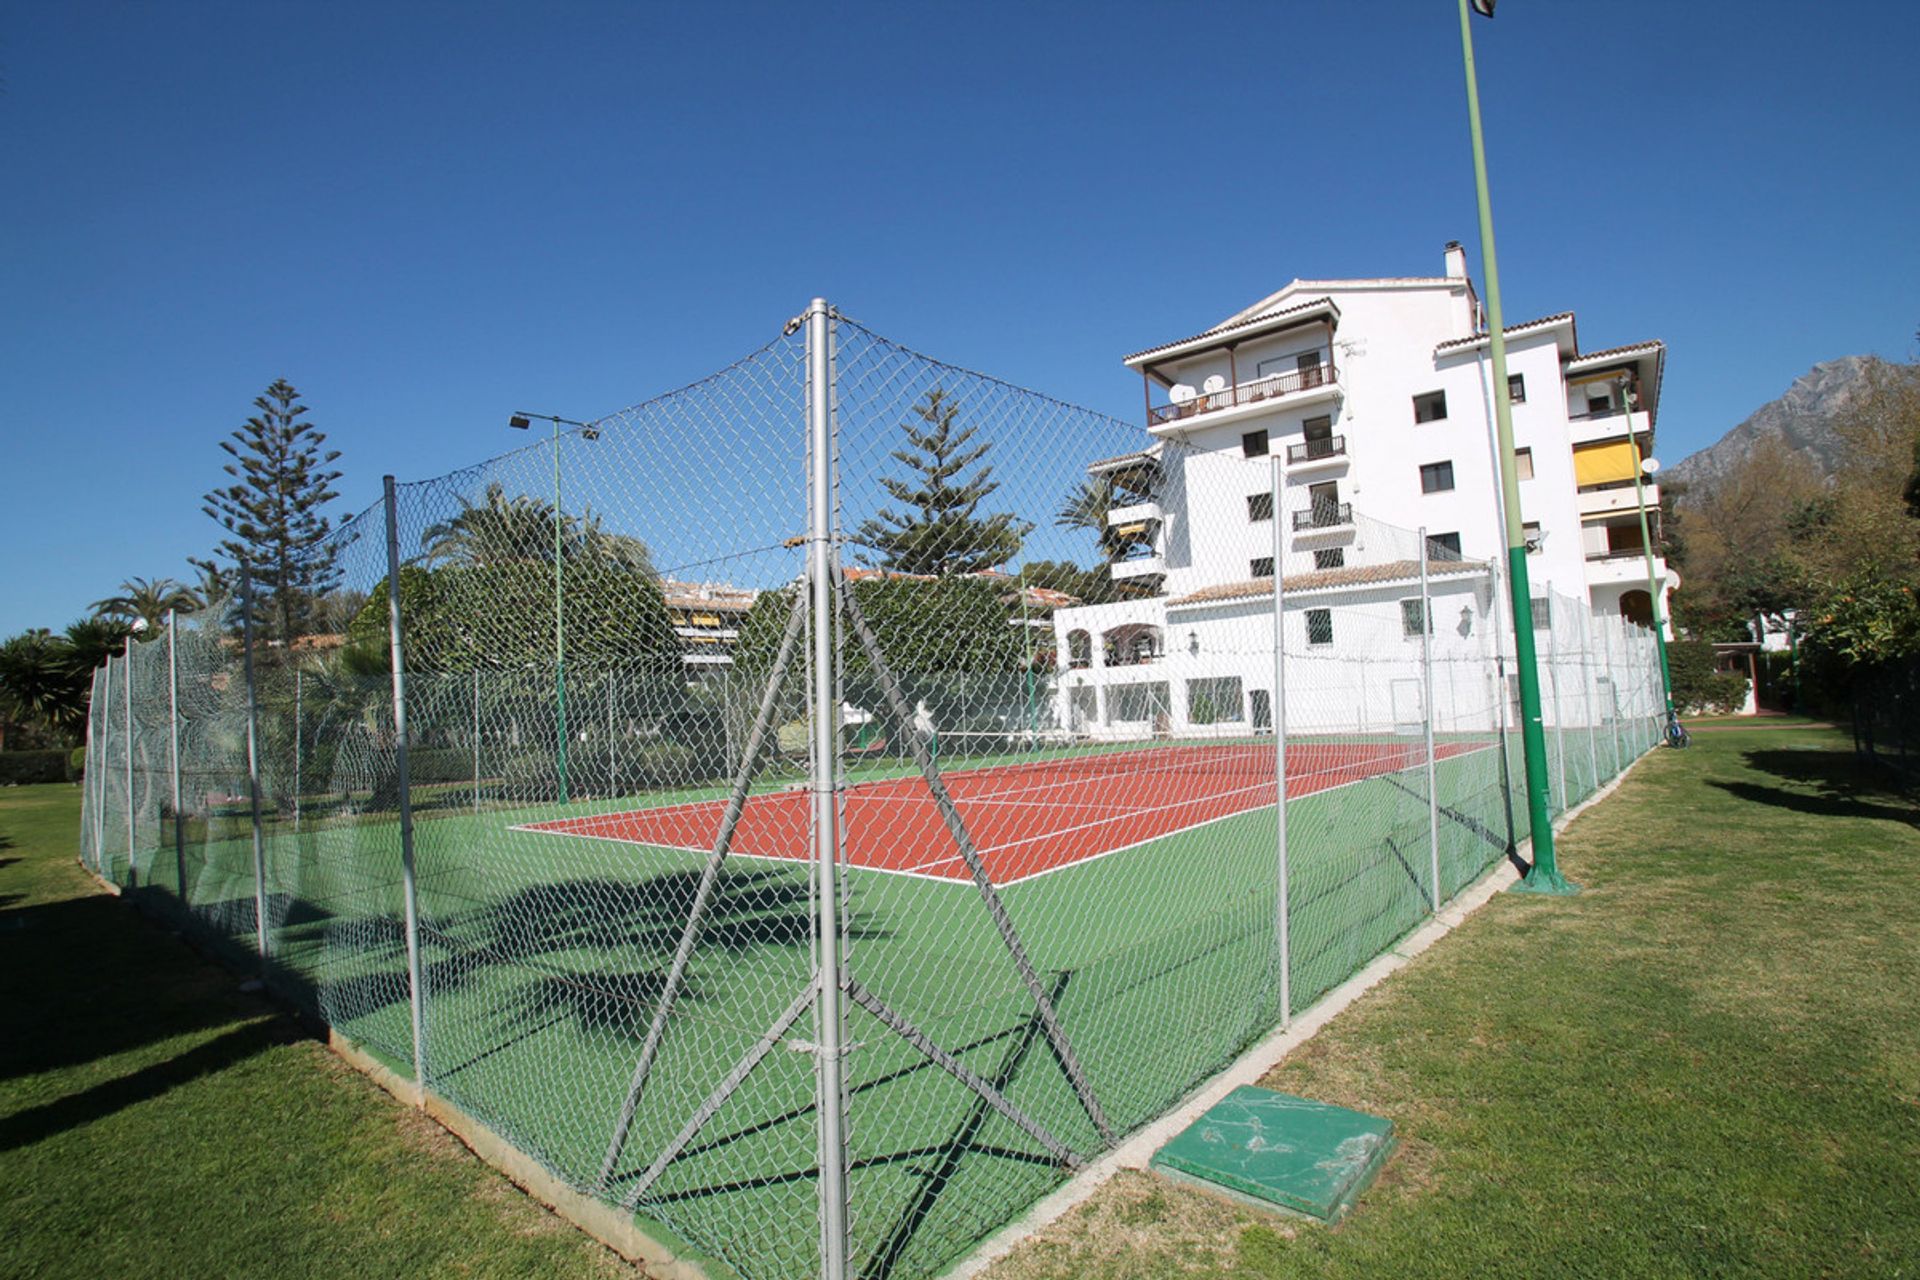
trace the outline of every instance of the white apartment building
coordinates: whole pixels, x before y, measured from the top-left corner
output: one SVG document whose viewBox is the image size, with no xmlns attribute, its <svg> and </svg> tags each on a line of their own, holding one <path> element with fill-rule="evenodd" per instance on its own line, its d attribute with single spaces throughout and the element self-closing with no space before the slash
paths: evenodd
<svg viewBox="0 0 1920 1280">
<path fill-rule="evenodd" d="M 1377 706 L 1328 705 L 1326 723 L 1392 727 L 1417 710 L 1418 656 L 1416 543 L 1373 522 L 1418 530 L 1463 561 L 1432 566 L 1435 659 L 1485 654 L 1501 605 L 1493 601 L 1486 565 L 1504 566 L 1488 340 L 1462 248 L 1448 244 L 1440 277 L 1296 281 L 1206 331 L 1125 357 L 1144 380 L 1149 448 L 1088 466 L 1114 489 L 1109 525 L 1123 542 L 1110 571 L 1143 597 L 1055 612 L 1063 718 L 1081 731 L 1106 734 L 1243 732 L 1270 727 L 1272 577 L 1277 516 L 1290 653 L 1347 655 L 1409 668 L 1371 676 Z M 1507 356 L 1532 594 L 1584 597 L 1596 615 L 1623 615 L 1645 625 L 1651 614 L 1633 475 L 1635 454 L 1650 457 L 1666 348 L 1657 340 L 1583 353 L 1570 312 L 1507 327 Z M 1278 513 L 1272 507 L 1274 457 L 1283 468 Z M 1659 559 L 1654 564 L 1664 593 L 1678 584 Z M 1644 502 L 1657 514 L 1659 487 L 1648 482 Z M 1449 718 L 1444 692 L 1436 691 L 1436 721 Z M 1314 712 L 1289 700 L 1289 723 Z M 1342 619 L 1347 635 L 1328 635 L 1330 616 Z"/>
</svg>

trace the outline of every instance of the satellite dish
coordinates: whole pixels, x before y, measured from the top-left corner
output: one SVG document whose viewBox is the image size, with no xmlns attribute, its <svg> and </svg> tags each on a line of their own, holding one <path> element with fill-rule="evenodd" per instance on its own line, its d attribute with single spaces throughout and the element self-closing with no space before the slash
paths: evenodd
<svg viewBox="0 0 1920 1280">
<path fill-rule="evenodd" d="M 1172 403 L 1178 405 L 1183 405 L 1192 401 L 1196 394 L 1195 389 L 1189 385 L 1176 383 L 1169 390 L 1169 398 Z"/>
<path fill-rule="evenodd" d="M 1657 458 L 1649 457 L 1642 462 L 1641 467 L 1642 471 L 1648 475 L 1655 475 L 1659 470 L 1661 465 Z"/>
<path fill-rule="evenodd" d="M 1226 380 L 1223 375 L 1215 374 L 1207 377 L 1202 384 L 1202 390 L 1209 395 L 1216 394 L 1226 389 Z"/>
</svg>

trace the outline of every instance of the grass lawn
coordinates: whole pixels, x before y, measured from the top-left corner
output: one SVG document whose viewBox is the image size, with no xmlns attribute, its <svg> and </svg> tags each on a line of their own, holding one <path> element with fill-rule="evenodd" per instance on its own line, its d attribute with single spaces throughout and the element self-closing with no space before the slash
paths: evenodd
<svg viewBox="0 0 1920 1280">
<path fill-rule="evenodd" d="M 608 1277 L 640 1273 L 527 1198 L 430 1122 L 388 1097 L 263 1002 L 240 992 L 236 975 L 204 960 L 126 904 L 98 892 L 73 862 L 81 791 L 68 785 L 0 789 L 0 1274 L 23 1277 L 204 1277 L 343 1276 Z"/>
<path fill-rule="evenodd" d="M 1268 1086 L 1393 1117 L 1404 1143 L 1353 1217 L 1334 1230 L 1261 1215 L 1130 1172 L 990 1271 L 991 1280 L 1427 1276 L 1920 1276 L 1920 809 L 1854 762 L 1841 732 L 1770 722 L 1774 727 L 1697 733 L 1691 751 L 1655 753 L 1611 799 L 1579 818 L 1561 840 L 1562 865 L 1586 890 L 1570 900 L 1499 896 L 1459 931 L 1370 994 L 1264 1080 Z"/>
</svg>

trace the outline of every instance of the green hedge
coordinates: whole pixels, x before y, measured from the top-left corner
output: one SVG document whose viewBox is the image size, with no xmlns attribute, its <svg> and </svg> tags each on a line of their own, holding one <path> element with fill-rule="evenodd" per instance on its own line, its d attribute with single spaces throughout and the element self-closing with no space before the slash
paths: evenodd
<svg viewBox="0 0 1920 1280">
<path fill-rule="evenodd" d="M 72 770 L 70 752 L 62 748 L 40 750 L 0 752 L 0 785 L 15 785 L 64 782 L 75 776 Z"/>
</svg>

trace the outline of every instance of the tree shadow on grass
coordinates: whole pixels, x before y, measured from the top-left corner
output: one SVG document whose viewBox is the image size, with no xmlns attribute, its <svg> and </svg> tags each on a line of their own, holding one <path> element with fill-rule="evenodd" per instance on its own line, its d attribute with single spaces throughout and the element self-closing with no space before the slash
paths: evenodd
<svg viewBox="0 0 1920 1280">
<path fill-rule="evenodd" d="M 1920 826 L 1920 806 L 1908 799 L 1886 779 L 1862 767 L 1852 755 L 1839 751 L 1764 749 L 1743 753 L 1748 766 L 1794 785 L 1785 787 L 1738 781 L 1709 780 L 1709 785 L 1743 800 L 1815 816 L 1882 819 Z"/>
<path fill-rule="evenodd" d="M 16 1149 L 108 1117 L 128 1107 L 162 1096 L 176 1087 L 218 1072 L 265 1051 L 303 1038 L 293 1023 L 283 1017 L 270 1017 L 238 1026 L 192 1049 L 92 1087 L 0 1119 L 0 1152 Z"/>
</svg>

